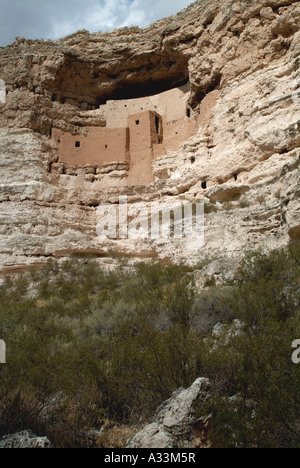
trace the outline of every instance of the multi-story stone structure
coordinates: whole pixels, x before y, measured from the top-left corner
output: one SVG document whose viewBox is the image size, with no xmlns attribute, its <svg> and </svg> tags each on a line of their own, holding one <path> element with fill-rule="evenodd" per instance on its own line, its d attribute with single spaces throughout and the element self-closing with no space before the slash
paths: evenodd
<svg viewBox="0 0 300 468">
<path fill-rule="evenodd" d="M 66 166 L 74 167 L 95 166 L 95 170 L 113 163 L 125 164 L 128 169 L 128 175 L 123 183 L 131 185 L 147 185 L 153 181 L 153 175 L 152 164 L 154 159 L 165 154 L 169 151 L 175 150 L 196 132 L 196 121 L 187 103 L 189 94 L 189 86 L 172 89 L 158 95 L 129 100 L 109 101 L 99 109 L 105 115 L 106 127 L 92 127 L 88 129 L 87 135 L 73 135 L 54 128 L 51 137 L 56 141 L 58 149 L 58 161 Z"/>
</svg>

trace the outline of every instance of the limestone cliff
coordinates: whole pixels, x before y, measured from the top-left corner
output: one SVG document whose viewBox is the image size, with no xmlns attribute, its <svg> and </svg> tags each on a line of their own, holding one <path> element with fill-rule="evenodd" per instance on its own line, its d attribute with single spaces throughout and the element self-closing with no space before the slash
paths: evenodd
<svg viewBox="0 0 300 468">
<path fill-rule="evenodd" d="M 0 267 L 2 271 L 44 261 L 48 256 L 63 257 L 73 252 L 95 252 L 100 258 L 109 259 L 113 251 L 139 257 L 199 260 L 209 253 L 217 257 L 236 256 L 245 248 L 284 246 L 290 239 L 300 238 L 299 168 L 300 160 L 300 71 L 300 2 L 293 0 L 202 0 L 194 3 L 178 14 L 143 29 L 127 28 L 107 33 L 91 34 L 84 30 L 57 41 L 35 41 L 17 38 L 13 44 L 0 50 L 0 78 L 6 83 L 6 104 L 0 104 Z M 126 184 L 126 166 L 118 163 L 99 168 L 88 165 L 76 168 L 61 166 L 57 158 L 57 142 L 51 138 L 53 129 L 84 137 L 91 128 L 107 126 L 102 107 L 110 100 L 129 100 L 158 94 L 188 84 L 190 88 L 187 104 L 197 125 L 195 131 L 174 149 L 170 148 L 155 157 L 152 166 L 153 180 L 143 186 L 133 180 Z M 97 207 L 105 202 L 118 203 L 120 195 L 127 195 L 131 207 L 161 201 L 173 207 L 175 203 L 205 201 L 205 245 L 197 251 L 190 250 L 188 239 L 128 240 L 103 240 L 96 235 Z"/>
</svg>

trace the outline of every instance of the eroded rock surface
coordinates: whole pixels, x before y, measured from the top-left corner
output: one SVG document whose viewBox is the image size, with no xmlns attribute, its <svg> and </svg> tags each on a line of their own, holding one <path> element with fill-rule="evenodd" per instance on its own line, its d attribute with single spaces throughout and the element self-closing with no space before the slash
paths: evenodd
<svg viewBox="0 0 300 468">
<path fill-rule="evenodd" d="M 127 28 L 107 33 L 91 34 L 84 30 L 57 41 L 34 41 L 18 38 L 12 45 L 0 49 L 0 79 L 6 80 L 6 104 L 0 104 L 0 269 L 20 268 L 52 256 L 61 258 L 75 252 L 93 252 L 106 261 L 110 261 L 111 252 L 125 253 L 136 258 L 164 258 L 197 262 L 208 254 L 218 258 L 239 258 L 242 250 L 260 247 L 273 248 L 285 245 L 292 239 L 300 239 L 299 169 L 300 81 L 299 67 L 300 41 L 300 2 L 293 0 L 220 0 L 205 0 L 196 2 L 178 14 L 143 29 Z M 90 128 L 105 126 L 107 122 L 101 108 L 106 101 L 137 98 L 162 92 L 190 82 L 189 107 L 197 123 L 196 131 L 179 148 L 155 155 L 152 166 L 140 170 L 152 170 L 153 178 L 151 183 L 143 185 L 133 179 L 126 185 L 127 165 L 111 164 L 103 168 L 89 166 L 64 168 L 57 159 L 57 145 L 50 137 L 53 128 L 83 137 Z M 205 242 L 201 249 L 192 250 L 189 239 L 135 239 L 103 240 L 97 236 L 97 207 L 105 203 L 118 203 L 120 195 L 127 196 L 130 209 L 162 202 L 171 208 L 181 203 L 205 202 Z"/>
<path fill-rule="evenodd" d="M 196 401 L 203 401 L 209 396 L 210 384 L 208 380 L 203 378 L 198 378 L 190 388 L 186 389 L 180 389 L 175 392 L 170 399 L 161 405 L 153 419 L 152 423 L 148 425 L 140 432 L 128 441 L 126 448 L 194 448 L 193 440 L 194 438 L 193 429 L 193 425 L 196 423 L 193 405 Z"/>
<path fill-rule="evenodd" d="M 37 436 L 30 431 L 23 431 L 12 435 L 8 435 L 4 437 L 0 440 L 0 448 L 7 449 L 15 448 L 16 449 L 43 449 L 52 448 L 51 442 L 45 437 L 41 437 Z"/>
</svg>

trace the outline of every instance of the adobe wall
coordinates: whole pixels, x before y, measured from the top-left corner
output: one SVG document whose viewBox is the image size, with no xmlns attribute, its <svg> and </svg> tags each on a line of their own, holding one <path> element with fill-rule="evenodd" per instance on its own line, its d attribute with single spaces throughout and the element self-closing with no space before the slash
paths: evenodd
<svg viewBox="0 0 300 468">
<path fill-rule="evenodd" d="M 128 160 L 129 136 L 127 128 L 112 129 L 92 127 L 89 131 L 87 136 L 79 135 L 74 135 L 67 133 L 60 132 L 54 129 L 52 133 L 52 138 L 56 140 L 58 144 L 58 153 L 59 161 L 71 166 L 80 166 L 89 165 L 102 166 L 114 162 L 124 162 Z"/>
<path fill-rule="evenodd" d="M 189 83 L 181 87 L 172 89 L 156 95 L 140 98 L 125 100 L 109 101 L 104 105 L 100 107 L 106 118 L 106 124 L 107 128 L 126 127 L 128 116 L 146 111 L 155 111 L 162 117 L 164 122 L 168 123 L 174 120 L 180 120 L 185 118 L 187 109 L 187 102 L 189 95 L 190 87 Z"/>
<path fill-rule="evenodd" d="M 154 145 L 154 159 L 168 153 L 167 152 L 177 150 L 184 143 L 197 134 L 199 127 L 204 127 L 209 124 L 218 98 L 220 94 L 220 90 L 215 90 L 208 93 L 201 102 L 199 115 L 191 115 L 188 119 L 187 115 L 181 120 L 164 123 L 164 130 L 163 145 Z"/>
<path fill-rule="evenodd" d="M 113 163 L 129 163 L 129 170 L 126 182 L 129 185 L 147 185 L 154 181 L 153 166 L 154 159 L 176 150 L 198 132 L 199 125 L 205 125 L 209 120 L 219 92 L 215 91 L 208 94 L 201 104 L 200 115 L 197 116 L 187 112 L 188 107 L 189 84 L 183 87 L 169 90 L 158 95 L 135 99 L 118 101 L 109 101 L 105 106 L 101 106 L 102 112 L 106 115 L 107 127 L 91 127 L 86 135 L 72 135 L 56 129 L 52 130 L 52 137 L 58 144 L 58 161 L 70 167 L 96 166 L 100 167 Z"/>
<path fill-rule="evenodd" d="M 154 145 L 154 159 L 155 159 L 166 154 L 170 151 L 174 151 L 178 149 L 184 143 L 197 133 L 198 127 L 198 119 L 195 117 L 188 118 L 186 117 L 178 121 L 163 123 L 163 140 L 161 145 Z"/>
<path fill-rule="evenodd" d="M 129 116 L 127 120 L 128 124 L 130 139 L 129 151 L 130 153 L 130 168 L 127 183 L 130 185 L 147 185 L 154 181 L 153 170 L 152 166 L 153 160 L 153 146 L 161 141 L 163 137 L 163 125 L 162 120 L 158 113 L 149 111 Z"/>
</svg>

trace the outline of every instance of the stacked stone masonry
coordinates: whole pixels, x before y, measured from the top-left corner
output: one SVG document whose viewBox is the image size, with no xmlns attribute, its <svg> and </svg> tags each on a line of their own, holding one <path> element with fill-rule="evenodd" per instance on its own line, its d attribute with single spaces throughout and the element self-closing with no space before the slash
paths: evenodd
<svg viewBox="0 0 300 468">
<path fill-rule="evenodd" d="M 157 158 L 177 149 L 197 132 L 197 120 L 188 105 L 189 84 L 179 88 L 175 88 L 157 95 L 134 99 L 114 101 L 109 101 L 98 110 L 105 114 L 106 127 L 92 127 L 87 129 L 87 135 L 74 135 L 55 128 L 52 131 L 52 139 L 57 143 L 58 159 L 58 167 L 63 167 L 63 171 L 73 168 L 95 167 L 95 174 L 100 169 L 112 164 L 120 164 L 127 169 L 127 176 L 123 182 L 128 185 L 148 185 L 154 181 L 152 164 Z"/>
</svg>

